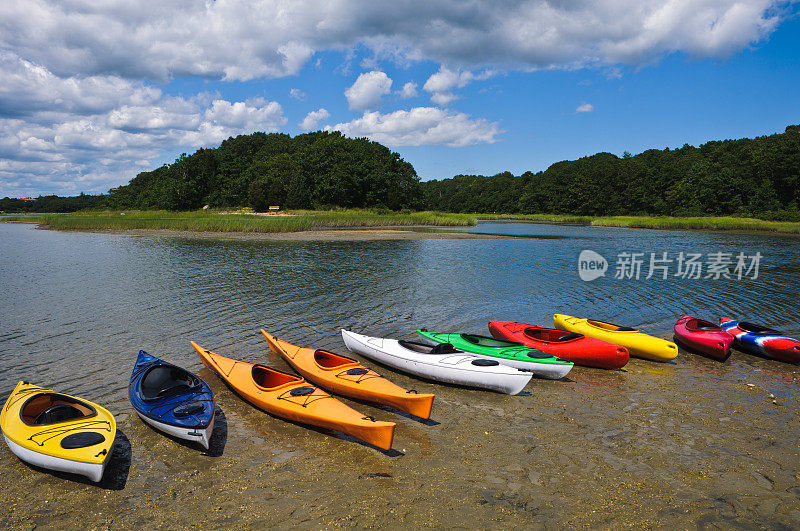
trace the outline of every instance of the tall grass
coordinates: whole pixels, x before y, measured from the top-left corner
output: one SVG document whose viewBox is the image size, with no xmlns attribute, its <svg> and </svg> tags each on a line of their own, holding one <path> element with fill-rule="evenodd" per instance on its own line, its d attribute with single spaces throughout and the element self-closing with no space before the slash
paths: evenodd
<svg viewBox="0 0 800 531">
<path fill-rule="evenodd" d="M 693 217 L 639 216 L 585 216 L 550 214 L 514 215 L 481 215 L 476 216 L 481 220 L 515 220 L 548 223 L 584 224 L 596 226 L 674 230 L 724 230 L 763 231 L 800 234 L 800 222 L 787 222 L 769 221 L 751 218 L 723 216 Z"/>
<path fill-rule="evenodd" d="M 0 217 L 0 222 L 15 223 L 39 223 L 39 215 L 10 215 L 6 216 Z"/>
<path fill-rule="evenodd" d="M 611 216 L 609 217 L 599 217 L 592 220 L 590 224 L 600 226 L 661 229 L 673 230 L 677 229 L 692 230 L 730 230 L 753 231 L 764 231 L 790 233 L 800 233 L 800 222 L 784 222 L 768 221 L 751 218 L 725 217 L 658 217 L 636 216 Z"/>
<path fill-rule="evenodd" d="M 41 214 L 37 216 L 16 216 L 0 218 L 0 222 L 39 222 L 41 226 L 57 229 L 88 230 L 167 230 L 201 232 L 230 232 L 263 233 L 292 232 L 325 229 L 383 227 L 433 226 L 445 227 L 474 226 L 477 220 L 514 220 L 550 223 L 582 224 L 596 226 L 677 230 L 725 230 L 762 231 L 800 234 L 800 222 L 784 222 L 734 217 L 661 217 L 639 216 L 587 216 L 548 214 L 516 215 L 497 214 L 480 214 L 476 215 L 433 212 L 420 212 L 400 213 L 365 210 L 344 210 L 340 211 L 292 211 L 290 216 L 262 216 L 251 214 L 213 211 L 173 212 L 162 211 L 86 212 L 63 214 Z"/>
<path fill-rule="evenodd" d="M 569 215 L 557 214 L 476 214 L 478 220 L 493 220 L 526 221 L 542 223 L 586 224 L 589 224 L 595 218 L 591 216 Z"/>
<path fill-rule="evenodd" d="M 339 212 L 318 211 L 301 211 L 288 216 L 262 216 L 250 214 L 238 214 L 201 211 L 187 212 L 149 211 L 103 212 L 63 214 L 45 214 L 40 217 L 40 224 L 47 228 L 74 230 L 167 230 L 199 232 L 230 232 L 263 233 L 292 232 L 330 228 L 384 227 L 399 226 L 471 226 L 475 224 L 474 216 L 433 212 L 397 213 L 382 213 L 365 210 L 348 210 Z"/>
</svg>

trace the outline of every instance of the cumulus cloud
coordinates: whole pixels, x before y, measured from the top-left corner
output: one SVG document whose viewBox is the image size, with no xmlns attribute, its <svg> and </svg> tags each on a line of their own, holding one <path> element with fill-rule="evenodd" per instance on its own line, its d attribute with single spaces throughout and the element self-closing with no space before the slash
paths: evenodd
<svg viewBox="0 0 800 531">
<path fill-rule="evenodd" d="M 492 72 L 557 68 L 603 67 L 612 71 L 621 64 L 643 65 L 678 51 L 696 57 L 725 57 L 766 38 L 778 25 L 790 0 L 519 0 L 499 3 L 490 0 L 422 2 L 415 0 L 366 3 L 354 0 L 250 0 L 104 1 L 13 0 L 0 2 L 0 189 L 28 193 L 24 183 L 49 182 L 48 191 L 102 190 L 107 184 L 119 184 L 166 153 L 213 144 L 231 135 L 259 130 L 274 131 L 287 123 L 279 103 L 260 100 L 229 101 L 208 93 L 184 97 L 166 95 L 155 84 L 183 77 L 238 81 L 296 76 L 317 52 L 332 50 L 353 54 L 358 48 L 371 52 L 370 69 L 346 91 L 351 110 L 374 111 L 383 96 L 391 92 L 391 79 L 377 68 L 386 59 L 402 65 L 427 60 L 443 66 L 422 87 L 440 107 L 453 101 L 462 87 Z M 458 146 L 497 140 L 499 125 L 435 107 L 422 107 L 388 114 L 373 112 L 335 127 L 400 145 L 439 144 Z M 399 96 L 412 98 L 418 87 L 406 83 Z"/>
<path fill-rule="evenodd" d="M 157 88 L 111 76 L 100 76 L 60 78 L 42 66 L 5 54 L 0 56 L 0 66 L 10 75 L 0 82 L 0 190 L 4 194 L 35 194 L 39 190 L 68 194 L 84 191 L 100 192 L 126 181 L 166 152 L 215 145 L 232 135 L 257 131 L 276 131 L 286 123 L 282 107 L 276 102 L 259 98 L 233 102 L 203 94 L 188 98 L 166 96 Z"/>
<path fill-rule="evenodd" d="M 406 99 L 418 96 L 417 84 L 413 82 L 407 82 L 400 91 L 399 94 L 401 98 Z"/>
<path fill-rule="evenodd" d="M 306 98 L 306 94 L 302 91 L 301 90 L 296 88 L 292 88 L 290 91 L 289 95 L 290 97 L 299 101 L 304 101 Z"/>
<path fill-rule="evenodd" d="M 469 71 L 457 71 L 451 70 L 445 67 L 441 67 L 439 71 L 429 77 L 422 89 L 431 93 L 431 100 L 438 105 L 446 105 L 460 97 L 451 92 L 453 89 L 462 88 L 471 82 L 477 80 L 485 80 L 495 75 L 495 71 L 487 70 L 479 74 L 475 74 Z"/>
<path fill-rule="evenodd" d="M 582 113 L 589 113 L 593 111 L 594 109 L 593 105 L 590 103 L 583 103 L 576 108 L 574 112 L 575 114 Z"/>
<path fill-rule="evenodd" d="M 391 91 L 392 80 L 383 72 L 379 71 L 371 71 L 369 72 L 360 74 L 352 86 L 345 90 L 345 95 L 350 109 L 360 111 L 373 108 L 379 104 L 383 95 L 389 94 Z"/>
<path fill-rule="evenodd" d="M 308 113 L 305 118 L 301 121 L 299 125 L 303 130 L 308 131 L 318 129 L 320 122 L 329 118 L 330 114 L 326 109 L 322 108 Z"/>
<path fill-rule="evenodd" d="M 487 66 L 504 69 L 576 67 L 590 65 L 647 62 L 676 51 L 703 57 L 724 57 L 766 37 L 779 24 L 780 7 L 790 4 L 789 0 L 622 0 L 597 2 L 590 0 L 551 1 L 527 0 L 500 3 L 488 0 L 425 2 L 410 0 L 365 3 L 355 0 L 282 2 L 278 0 L 182 0 L 175 2 L 145 0 L 132 4 L 117 2 L 52 2 L 48 0 L 0 2 L 0 49 L 12 50 L 61 77 L 76 75 L 113 75 L 136 79 L 167 79 L 171 77 L 194 76 L 240 80 L 296 75 L 317 50 L 350 49 L 362 44 L 380 57 L 393 54 L 398 61 L 425 59 L 469 69 Z"/>
<path fill-rule="evenodd" d="M 433 107 L 417 107 L 409 110 L 401 110 L 386 114 L 375 112 L 367 112 L 361 117 L 349 122 L 326 127 L 326 130 L 336 130 L 352 137 L 367 137 L 375 141 L 394 147 L 401 146 L 444 145 L 452 147 L 463 147 L 480 143 L 495 143 L 501 131 L 498 123 L 480 119 L 473 119 L 467 114 L 445 110 Z"/>
</svg>

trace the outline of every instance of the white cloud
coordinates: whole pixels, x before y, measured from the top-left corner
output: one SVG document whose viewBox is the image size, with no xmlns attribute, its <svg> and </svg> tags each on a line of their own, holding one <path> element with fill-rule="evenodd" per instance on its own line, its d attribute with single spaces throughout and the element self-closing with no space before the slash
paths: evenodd
<svg viewBox="0 0 800 531">
<path fill-rule="evenodd" d="M 6 54 L 0 56 L 0 65 L 10 75 L 0 82 L 0 195 L 35 195 L 41 190 L 71 195 L 80 191 L 101 192 L 128 180 L 167 152 L 215 145 L 232 135 L 257 131 L 274 132 L 287 123 L 282 108 L 277 102 L 261 99 L 233 102 L 203 94 L 188 99 L 164 95 L 157 88 L 111 76 L 93 76 L 86 78 L 60 78 L 45 68 Z M 22 108 L 15 114 L 14 103 Z"/>
<path fill-rule="evenodd" d="M 337 130 L 351 137 L 366 137 L 389 146 L 445 145 L 451 147 L 461 147 L 481 143 L 494 143 L 501 132 L 498 123 L 480 119 L 473 119 L 464 113 L 454 112 L 433 107 L 418 107 L 407 110 L 401 110 L 386 114 L 375 112 L 367 112 L 362 117 L 349 122 L 326 127 L 325 130 Z"/>
<path fill-rule="evenodd" d="M 450 92 L 440 92 L 432 94 L 431 98 L 432 102 L 438 105 L 445 106 L 459 98 L 460 97 Z"/>
<path fill-rule="evenodd" d="M 116 1 L 103 2 L 30 0 L 0 2 L 0 49 L 10 50 L 60 76 L 113 75 L 135 79 L 166 79 L 171 77 L 194 76 L 240 80 L 296 75 L 317 50 L 349 50 L 363 44 L 378 57 L 391 57 L 397 61 L 425 59 L 469 69 L 484 67 L 507 69 L 568 68 L 601 64 L 642 64 L 677 51 L 700 57 L 724 57 L 767 37 L 780 21 L 781 7 L 789 5 L 789 0 L 562 0 L 558 1 L 524 0 L 500 3 L 489 0 L 425 2 L 405 0 L 366 3 L 355 0 L 309 0 L 290 2 L 275 0 L 182 0 L 175 2 L 142 0 L 134 4 Z"/>
<path fill-rule="evenodd" d="M 441 67 L 439 71 L 429 77 L 422 89 L 431 93 L 431 101 L 439 105 L 446 105 L 460 97 L 451 92 L 453 89 L 462 88 L 473 81 L 478 80 L 485 80 L 495 75 L 495 71 L 487 70 L 479 74 L 475 74 L 469 71 L 457 71 L 451 70 L 445 67 Z"/>
<path fill-rule="evenodd" d="M 372 108 L 380 104 L 382 96 L 391 93 L 392 80 L 383 72 L 379 71 L 371 71 L 369 72 L 360 74 L 352 86 L 345 90 L 345 95 L 351 110 L 361 111 Z"/>
<path fill-rule="evenodd" d="M 289 95 L 290 97 L 299 101 L 304 101 L 306 98 L 306 94 L 302 91 L 301 90 L 296 88 L 292 88 L 290 91 Z"/>
<path fill-rule="evenodd" d="M 417 84 L 413 82 L 407 82 L 403 87 L 399 93 L 402 99 L 406 99 L 416 97 L 418 94 L 417 88 Z"/>
<path fill-rule="evenodd" d="M 318 51 L 336 50 L 349 57 L 362 48 L 373 56 L 362 64 L 375 66 L 348 89 L 348 102 L 354 111 L 374 110 L 391 88 L 391 80 L 376 66 L 387 59 L 403 66 L 419 60 L 443 65 L 422 87 L 436 105 L 448 105 L 467 84 L 498 71 L 598 67 L 614 72 L 620 65 L 643 65 L 677 52 L 697 57 L 725 57 L 767 38 L 787 14 L 790 0 L 519 0 L 498 3 L 490 0 L 423 2 L 412 0 L 366 3 L 354 0 L 194 0 L 162 1 L 0 0 L 0 193 L 35 191 L 39 183 L 48 183 L 47 192 L 97 191 L 124 181 L 168 152 L 212 145 L 232 134 L 277 130 L 287 123 L 280 104 L 263 100 L 229 101 L 211 93 L 172 97 L 152 84 L 182 77 L 233 80 L 267 79 L 297 75 Z M 496 141 L 499 125 L 430 106 L 387 114 L 373 112 L 338 127 L 404 145 L 426 143 L 454 145 Z M 412 98 L 418 87 L 407 84 L 397 94 Z"/>
<path fill-rule="evenodd" d="M 301 121 L 299 125 L 303 130 L 308 131 L 318 129 L 320 122 L 329 118 L 330 114 L 326 109 L 322 108 L 308 113 L 305 118 Z"/>
<path fill-rule="evenodd" d="M 576 108 L 574 112 L 575 114 L 582 113 L 591 113 L 594 109 L 593 105 L 590 103 L 583 103 Z"/>
<path fill-rule="evenodd" d="M 12 117 L 30 115 L 43 111 L 53 111 L 83 114 L 101 113 L 120 105 L 145 105 L 158 100 L 162 97 L 160 90 L 140 83 L 134 83 L 112 76 L 95 76 L 60 78 L 45 68 L 23 59 L 13 53 L 0 51 L 0 116 Z"/>
</svg>

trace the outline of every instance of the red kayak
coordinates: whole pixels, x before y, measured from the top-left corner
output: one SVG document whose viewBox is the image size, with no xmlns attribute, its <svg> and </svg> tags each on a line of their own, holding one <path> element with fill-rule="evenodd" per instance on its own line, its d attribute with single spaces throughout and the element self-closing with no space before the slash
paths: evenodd
<svg viewBox="0 0 800 531">
<path fill-rule="evenodd" d="M 722 328 L 709 322 L 685 314 L 674 324 L 675 339 L 683 346 L 692 351 L 712 358 L 719 361 L 724 361 L 729 357 L 731 350 L 730 348 L 734 338 Z"/>
<path fill-rule="evenodd" d="M 523 323 L 500 321 L 489 321 L 488 327 L 493 337 L 504 340 L 518 342 L 526 346 L 537 349 L 562 359 L 572 362 L 577 365 L 610 369 L 617 369 L 622 367 L 629 361 L 629 354 L 626 348 L 605 341 L 566 331 L 541 327 Z"/>
</svg>

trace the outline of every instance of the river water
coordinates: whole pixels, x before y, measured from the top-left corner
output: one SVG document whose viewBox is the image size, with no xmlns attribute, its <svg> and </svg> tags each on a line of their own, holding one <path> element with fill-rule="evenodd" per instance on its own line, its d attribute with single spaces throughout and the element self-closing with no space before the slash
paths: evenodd
<svg viewBox="0 0 800 531">
<path fill-rule="evenodd" d="M 713 320 L 720 316 L 745 318 L 800 336 L 800 238 L 791 236 L 702 232 L 678 232 L 486 221 L 470 231 L 515 238 L 364 241 L 294 241 L 238 240 L 36 230 L 32 225 L 0 224 L 0 395 L 4 398 L 21 379 L 97 401 L 116 414 L 121 434 L 107 477 L 99 487 L 29 468 L 0 446 L 0 487 L 7 502 L 0 512 L 0 526 L 237 525 L 365 526 L 369 525 L 506 526 L 736 525 L 799 526 L 800 522 L 797 403 L 799 368 L 737 352 L 724 364 L 682 352 L 673 364 L 659 364 L 633 358 L 622 372 L 576 367 L 565 381 L 532 381 L 524 394 L 513 397 L 422 382 L 365 361 L 398 384 L 437 394 L 432 423 L 425 424 L 367 404 L 344 400 L 366 414 L 398 423 L 394 453 L 385 454 L 343 438 L 280 421 L 243 403 L 200 363 L 188 340 L 227 356 L 288 368 L 266 348 L 259 327 L 293 343 L 346 353 L 338 331 L 344 326 L 369 335 L 415 339 L 414 330 L 487 332 L 486 321 L 496 319 L 551 325 L 553 312 L 590 317 L 630 326 L 667 339 L 682 312 Z M 208 455 L 159 435 L 138 420 L 127 400 L 127 382 L 139 348 L 195 371 L 212 384 L 221 412 L 215 450 Z M 588 282 L 580 279 L 577 257 L 589 249 L 608 261 L 605 275 Z M 687 278 L 685 260 L 693 254 L 702 267 L 700 278 Z M 713 272 L 727 268 L 729 279 Z"/>
</svg>

